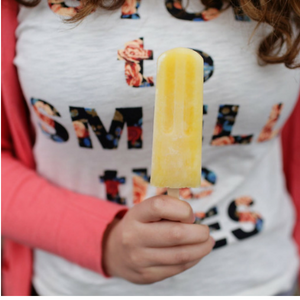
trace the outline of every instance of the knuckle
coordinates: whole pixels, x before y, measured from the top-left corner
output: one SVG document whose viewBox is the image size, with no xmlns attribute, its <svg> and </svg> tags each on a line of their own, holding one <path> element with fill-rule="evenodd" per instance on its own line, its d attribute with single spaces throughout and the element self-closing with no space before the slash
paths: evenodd
<svg viewBox="0 0 300 300">
<path fill-rule="evenodd" d="M 181 272 L 186 270 L 190 268 L 192 266 L 188 263 L 184 264 L 181 266 Z"/>
<path fill-rule="evenodd" d="M 191 206 L 188 202 L 184 201 L 182 201 L 182 203 L 184 207 L 183 211 L 184 211 L 185 216 L 187 219 L 191 217 L 193 214 L 193 210 Z"/>
<path fill-rule="evenodd" d="M 201 237 L 203 241 L 207 241 L 209 239 L 210 235 L 210 230 L 208 226 L 206 225 L 202 225 L 201 228 Z"/>
<path fill-rule="evenodd" d="M 209 254 L 212 250 L 213 249 L 213 245 L 214 245 L 212 241 L 208 240 L 210 241 L 207 243 L 207 245 L 204 250 L 204 255 L 202 256 L 205 256 Z"/>
<path fill-rule="evenodd" d="M 160 213 L 162 208 L 165 204 L 165 201 L 163 197 L 156 197 L 152 199 L 151 203 L 151 207 L 152 211 L 156 214 L 159 214 Z"/>
<path fill-rule="evenodd" d="M 202 260 L 200 259 L 197 260 L 192 263 L 187 263 L 183 265 L 183 271 L 187 270 L 187 269 L 191 268 L 197 264 Z"/>
<path fill-rule="evenodd" d="M 185 271 L 191 267 L 191 264 L 189 263 L 185 263 L 178 266 L 178 273 L 184 272 Z"/>
<path fill-rule="evenodd" d="M 140 254 L 135 252 L 131 252 L 129 256 L 130 258 L 131 263 L 136 267 L 138 267 L 142 265 L 142 261 L 143 261 Z"/>
<path fill-rule="evenodd" d="M 152 274 L 146 269 L 144 269 L 140 271 L 140 276 L 139 274 L 141 282 L 141 283 L 145 284 L 149 283 L 153 283 L 155 280 L 154 281 Z"/>
<path fill-rule="evenodd" d="M 124 247 L 128 247 L 132 245 L 133 239 L 134 241 L 133 235 L 131 231 L 123 231 L 121 237 L 122 244 Z"/>
<path fill-rule="evenodd" d="M 175 259 L 177 263 L 181 265 L 183 264 L 183 265 L 189 262 L 191 257 L 189 253 L 187 252 L 179 252 L 181 253 L 177 253 L 175 256 Z"/>
<path fill-rule="evenodd" d="M 183 229 L 182 226 L 178 225 L 175 225 L 171 227 L 169 235 L 172 242 L 175 243 L 179 242 L 183 239 L 185 234 Z"/>
<path fill-rule="evenodd" d="M 208 255 L 212 250 L 212 248 L 210 245 L 207 249 L 207 250 L 204 256 Z"/>
</svg>

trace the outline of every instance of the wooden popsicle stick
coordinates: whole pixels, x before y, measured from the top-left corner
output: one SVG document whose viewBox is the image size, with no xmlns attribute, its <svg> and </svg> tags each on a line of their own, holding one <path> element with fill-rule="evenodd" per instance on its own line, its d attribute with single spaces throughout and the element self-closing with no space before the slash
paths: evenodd
<svg viewBox="0 0 300 300">
<path fill-rule="evenodd" d="M 167 194 L 172 197 L 179 199 L 179 193 L 180 189 L 176 188 L 168 188 L 167 190 Z"/>
</svg>

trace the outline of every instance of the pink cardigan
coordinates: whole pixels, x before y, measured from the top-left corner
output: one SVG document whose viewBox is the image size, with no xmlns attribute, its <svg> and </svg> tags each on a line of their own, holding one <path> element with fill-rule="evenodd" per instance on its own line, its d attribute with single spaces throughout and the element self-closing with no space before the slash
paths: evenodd
<svg viewBox="0 0 300 300">
<path fill-rule="evenodd" d="M 35 166 L 32 150 L 34 139 L 34 133 L 29 121 L 29 114 L 19 85 L 17 73 L 13 63 L 15 52 L 15 30 L 17 26 L 17 18 L 18 6 L 14 0 L 2 0 L 2 101 L 1 105 L 2 123 L 2 223 L 2 234 L 4 238 L 4 243 L 2 267 L 2 279 L 4 295 L 16 296 L 29 295 L 32 275 L 32 248 L 40 248 L 56 254 L 84 267 L 106 276 L 101 266 L 102 242 L 103 235 L 107 226 L 114 218 L 118 214 L 122 216 L 127 211 L 125 207 L 84 195 L 78 194 L 51 184 L 44 179 L 38 176 L 34 170 Z M 282 137 L 284 154 L 283 156 L 288 188 L 293 197 L 297 212 L 300 213 L 300 100 L 291 117 L 285 126 Z M 296 223 L 295 236 L 300 246 L 300 222 Z"/>
</svg>

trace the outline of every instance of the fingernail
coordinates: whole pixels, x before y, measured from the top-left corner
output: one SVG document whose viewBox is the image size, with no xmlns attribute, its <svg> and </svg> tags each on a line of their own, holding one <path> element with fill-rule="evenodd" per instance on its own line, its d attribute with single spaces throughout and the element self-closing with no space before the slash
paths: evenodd
<svg viewBox="0 0 300 300">
<path fill-rule="evenodd" d="M 211 237 L 213 244 L 213 248 L 215 246 L 216 242 L 212 237 Z"/>
</svg>

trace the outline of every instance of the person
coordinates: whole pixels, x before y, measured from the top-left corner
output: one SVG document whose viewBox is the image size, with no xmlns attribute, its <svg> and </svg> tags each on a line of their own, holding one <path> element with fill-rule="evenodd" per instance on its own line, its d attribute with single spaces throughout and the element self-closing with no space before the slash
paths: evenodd
<svg viewBox="0 0 300 300">
<path fill-rule="evenodd" d="M 294 212 L 300 209 L 299 172 L 299 91 L 299 3 L 295 0 L 281 2 L 233 1 L 226 3 L 220 1 L 192 0 L 187 8 L 178 0 L 157 1 L 139 0 L 113 1 L 107 10 L 102 1 L 28 1 L 20 6 L 16 1 L 2 0 L 2 176 L 3 294 L 8 295 L 30 295 L 32 285 L 38 295 L 274 295 L 292 293 L 300 269 L 296 242 L 300 242 L 298 221 Z M 191 48 L 204 58 L 204 107 L 202 188 L 182 189 L 180 200 L 165 195 L 165 190 L 150 185 L 152 133 L 155 90 L 156 59 L 164 52 L 175 47 Z M 282 150 L 280 132 L 286 122 L 282 137 Z"/>
</svg>

